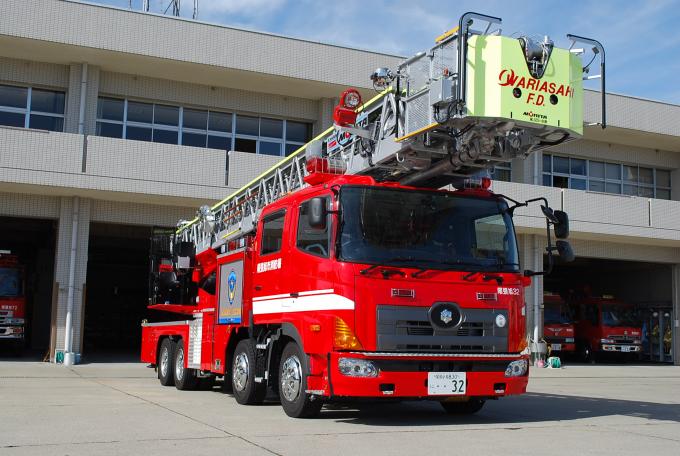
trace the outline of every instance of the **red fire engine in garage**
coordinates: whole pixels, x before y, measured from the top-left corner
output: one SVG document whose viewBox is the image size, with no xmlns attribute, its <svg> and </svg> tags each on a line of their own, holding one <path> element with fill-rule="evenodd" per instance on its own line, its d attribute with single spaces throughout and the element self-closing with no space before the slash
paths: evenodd
<svg viewBox="0 0 680 456">
<path fill-rule="evenodd" d="M 567 304 L 558 294 L 544 293 L 544 338 L 552 355 L 567 355 L 574 354 L 576 349 L 575 340 L 574 324 Z"/>
<path fill-rule="evenodd" d="M 639 358 L 642 352 L 642 335 L 641 322 L 633 305 L 625 303 L 608 294 L 600 297 L 590 296 L 575 300 L 572 304 L 576 316 L 575 331 L 576 341 L 581 358 L 585 361 L 593 362 L 606 355 L 617 357 L 625 356 Z"/>
<path fill-rule="evenodd" d="M 24 267 L 20 262 L 17 256 L 6 250 L 0 250 L 0 344 L 5 344 L 8 342 L 14 345 L 10 348 L 18 349 L 23 346 L 25 334 L 25 322 L 26 302 L 24 280 Z"/>
<path fill-rule="evenodd" d="M 201 206 L 194 221 L 180 222 L 175 233 L 153 237 L 151 261 L 151 308 L 185 314 L 179 322 L 143 323 L 141 360 L 156 366 L 161 384 L 192 390 L 201 378 L 224 376 L 224 385 L 240 404 L 262 403 L 269 388 L 277 394 L 286 413 L 294 417 L 314 416 L 326 402 L 355 398 L 395 398 L 436 400 L 450 413 L 475 413 L 487 400 L 525 392 L 528 378 L 528 354 L 525 332 L 524 288 L 539 271 L 521 271 L 512 217 L 515 210 L 540 200 L 548 236 L 546 251 L 551 265 L 556 252 L 567 261 L 574 258 L 568 243 L 568 218 L 564 212 L 550 209 L 544 197 L 522 202 L 492 192 L 483 171 L 582 134 L 582 84 L 573 74 L 582 74 L 581 50 L 556 49 L 548 38 L 538 43 L 526 37 L 517 39 L 500 36 L 497 18 L 467 12 L 457 28 L 439 37 L 434 47 L 403 62 L 396 71 L 380 68 L 371 76 L 379 95 L 363 104 L 358 90 L 345 90 L 334 113 L 335 125 L 214 207 Z M 593 44 L 603 60 L 604 52 L 597 41 L 571 36 L 572 41 Z M 500 75 L 513 71 L 512 84 L 499 83 Z M 544 104 L 528 108 L 542 89 Z M 472 30 L 472 23 L 482 25 L 482 31 Z M 440 190 L 449 184 L 456 190 Z"/>
</svg>

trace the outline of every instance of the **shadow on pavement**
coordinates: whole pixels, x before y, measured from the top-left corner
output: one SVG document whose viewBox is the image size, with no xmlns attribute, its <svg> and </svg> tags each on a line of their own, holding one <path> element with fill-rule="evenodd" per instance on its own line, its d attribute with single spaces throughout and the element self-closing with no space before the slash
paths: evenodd
<svg viewBox="0 0 680 456">
<path fill-rule="evenodd" d="M 320 416 L 321 419 L 330 419 L 355 424 L 387 426 L 425 426 L 456 423 L 465 424 L 500 424 L 564 421 L 619 415 L 654 420 L 662 420 L 680 423 L 680 404 L 665 404 L 601 398 L 531 393 L 521 397 L 505 398 L 498 401 L 488 401 L 478 414 L 471 416 L 455 416 L 446 414 L 436 402 L 372 403 L 348 404 L 330 404 L 325 406 Z"/>
</svg>

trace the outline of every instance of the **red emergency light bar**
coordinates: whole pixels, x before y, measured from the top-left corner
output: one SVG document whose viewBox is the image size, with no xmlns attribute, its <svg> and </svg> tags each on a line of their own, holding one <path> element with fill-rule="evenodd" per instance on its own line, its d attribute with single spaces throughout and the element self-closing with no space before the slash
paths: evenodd
<svg viewBox="0 0 680 456">
<path fill-rule="evenodd" d="M 362 101 L 361 95 L 359 93 L 356 89 L 351 88 L 344 91 L 341 95 L 339 104 L 334 108 L 333 117 L 335 124 L 341 126 L 348 126 L 356 124 L 357 112 L 357 108 L 361 105 Z"/>
</svg>

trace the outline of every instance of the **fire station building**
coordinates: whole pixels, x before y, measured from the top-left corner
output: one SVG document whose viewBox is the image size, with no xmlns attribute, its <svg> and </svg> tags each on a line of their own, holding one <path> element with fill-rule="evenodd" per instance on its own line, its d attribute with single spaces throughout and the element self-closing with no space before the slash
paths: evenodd
<svg viewBox="0 0 680 456">
<path fill-rule="evenodd" d="M 27 316 L 27 352 L 56 361 L 63 350 L 67 309 L 73 308 L 73 350 L 94 361 L 109 353 L 139 355 L 140 321 L 146 317 L 149 237 L 154 227 L 174 227 L 179 219 L 192 219 L 200 205 L 219 201 L 330 125 L 335 100 L 345 87 L 357 87 L 367 99 L 374 93 L 369 76 L 376 67 L 396 67 L 403 57 L 319 43 L 152 14 L 61 0 L 2 0 L 0 8 L 0 249 L 15 252 L 26 266 Z M 571 219 L 571 242 L 578 259 L 569 265 L 558 264 L 550 277 L 535 279 L 526 294 L 528 328 L 532 327 L 532 308 L 542 303 L 544 291 L 587 286 L 594 295 L 612 295 L 639 308 L 649 334 L 672 334 L 672 350 L 649 339 L 645 357 L 651 361 L 680 362 L 680 106 L 626 95 L 607 94 L 609 128 L 586 127 L 583 139 L 559 145 L 494 170 L 493 190 L 520 200 L 546 195 L 552 207 L 567 211 Z M 524 269 L 542 270 L 544 262 L 545 221 L 537 208 L 516 215 L 515 219 Z M 599 98 L 594 92 L 585 94 L 585 122 L 599 121 Z"/>
</svg>

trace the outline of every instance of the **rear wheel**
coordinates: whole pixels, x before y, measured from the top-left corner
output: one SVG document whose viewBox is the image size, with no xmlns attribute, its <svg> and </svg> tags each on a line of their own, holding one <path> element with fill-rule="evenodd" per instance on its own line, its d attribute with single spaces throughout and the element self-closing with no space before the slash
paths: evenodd
<svg viewBox="0 0 680 456">
<path fill-rule="evenodd" d="M 232 385 L 233 394 L 237 402 L 244 405 L 251 405 L 263 403 L 266 393 L 266 385 L 264 382 L 256 383 L 255 379 L 257 372 L 264 372 L 263 365 L 264 359 L 256 356 L 256 348 L 253 339 L 245 339 L 238 342 L 236 347 L 233 358 L 231 381 Z"/>
<path fill-rule="evenodd" d="M 441 405 L 448 414 L 459 415 L 469 415 L 474 414 L 481 410 L 485 403 L 485 400 L 476 398 L 471 398 L 465 402 L 441 402 Z"/>
<path fill-rule="evenodd" d="M 278 384 L 280 401 L 285 412 L 288 416 L 296 418 L 303 418 L 314 417 L 319 413 L 323 403 L 320 399 L 312 400 L 310 395 L 306 393 L 307 385 L 307 370 L 304 363 L 304 355 L 298 345 L 294 342 L 289 342 L 284 349 L 281 358 L 279 369 Z"/>
<path fill-rule="evenodd" d="M 173 369 L 174 371 L 174 343 L 168 338 L 164 338 L 160 347 L 157 364 L 159 382 L 164 386 L 172 386 L 174 383 Z"/>
<path fill-rule="evenodd" d="M 174 381 L 175 385 L 178 390 L 190 390 L 195 389 L 198 383 L 195 369 L 187 368 L 185 366 L 185 354 L 186 354 L 184 341 L 180 339 L 175 346 L 174 369 Z"/>
</svg>

